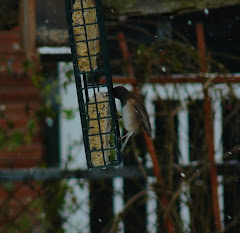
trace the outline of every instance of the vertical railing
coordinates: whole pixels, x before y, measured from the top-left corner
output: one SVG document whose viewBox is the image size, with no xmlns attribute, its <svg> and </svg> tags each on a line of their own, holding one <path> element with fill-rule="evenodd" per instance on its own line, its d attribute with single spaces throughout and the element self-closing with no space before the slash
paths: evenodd
<svg viewBox="0 0 240 233">
<path fill-rule="evenodd" d="M 215 161 L 214 156 L 215 152 L 214 143 L 213 124 L 212 119 L 212 109 L 211 100 L 208 91 L 208 86 L 205 86 L 203 92 L 204 90 L 204 104 L 205 118 L 206 140 L 207 138 L 208 153 L 210 165 L 210 176 L 212 192 L 213 209 L 215 226 L 216 232 L 220 232 L 222 231 L 221 226 L 220 213 L 219 204 L 218 191 L 217 170 Z M 206 59 L 206 49 L 204 35 L 204 29 L 203 24 L 197 24 L 196 26 L 197 40 L 199 53 L 200 65 L 200 71 L 204 73 L 208 71 Z"/>
</svg>

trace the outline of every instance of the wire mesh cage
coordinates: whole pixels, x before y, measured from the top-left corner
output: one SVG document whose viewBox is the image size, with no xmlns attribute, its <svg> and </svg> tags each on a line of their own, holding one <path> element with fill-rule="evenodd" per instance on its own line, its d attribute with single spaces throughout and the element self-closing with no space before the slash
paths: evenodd
<svg viewBox="0 0 240 233">
<path fill-rule="evenodd" d="M 120 137 L 118 121 L 116 113 L 115 99 L 112 94 L 112 90 L 113 86 L 106 41 L 104 20 L 102 12 L 100 0 L 65 0 L 65 6 L 67 21 L 70 42 L 72 54 L 75 79 L 77 91 L 83 134 L 87 163 L 89 169 L 98 167 L 102 168 L 120 165 L 122 158 L 120 151 Z"/>
</svg>

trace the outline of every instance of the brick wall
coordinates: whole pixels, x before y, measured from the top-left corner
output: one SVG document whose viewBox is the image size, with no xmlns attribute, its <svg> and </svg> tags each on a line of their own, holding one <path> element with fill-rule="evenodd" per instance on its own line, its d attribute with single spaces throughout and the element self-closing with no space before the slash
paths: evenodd
<svg viewBox="0 0 240 233">
<path fill-rule="evenodd" d="M 20 29 L 17 27 L 8 31 L 0 31 L 0 127 L 10 136 L 12 132 L 16 131 L 26 134 L 27 132 L 27 127 L 30 117 L 34 115 L 34 113 L 40 105 L 40 96 L 37 89 L 32 84 L 30 75 L 26 70 L 25 62 L 26 64 L 26 55 L 20 44 Z M 24 141 L 23 145 L 13 150 L 5 149 L 0 149 L 0 168 L 25 168 L 40 165 L 42 161 L 43 149 L 40 133 L 37 133 L 30 144 Z"/>
</svg>

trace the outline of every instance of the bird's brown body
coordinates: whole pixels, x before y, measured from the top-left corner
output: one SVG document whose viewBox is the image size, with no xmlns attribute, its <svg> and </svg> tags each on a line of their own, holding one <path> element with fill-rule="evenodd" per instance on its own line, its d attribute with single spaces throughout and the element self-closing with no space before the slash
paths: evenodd
<svg viewBox="0 0 240 233">
<path fill-rule="evenodd" d="M 141 126 L 145 129 L 148 134 L 149 137 L 151 137 L 151 128 L 149 120 L 149 117 L 141 99 L 137 96 L 130 92 L 125 88 L 121 86 L 120 86 L 113 88 L 113 93 L 114 97 L 119 99 L 121 101 L 122 107 L 122 115 L 124 128 L 127 130 L 127 134 L 122 138 L 126 137 L 121 150 L 123 152 L 129 138 L 134 134 L 136 134 Z"/>
</svg>

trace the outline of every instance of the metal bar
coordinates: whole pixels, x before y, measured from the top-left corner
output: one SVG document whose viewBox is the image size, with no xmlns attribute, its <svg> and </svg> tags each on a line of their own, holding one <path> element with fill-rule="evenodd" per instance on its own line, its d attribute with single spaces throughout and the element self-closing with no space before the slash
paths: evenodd
<svg viewBox="0 0 240 233">
<path fill-rule="evenodd" d="M 90 70 L 93 70 L 92 67 L 90 56 L 90 52 L 89 45 L 87 41 L 88 41 L 88 34 L 86 26 L 84 28 L 84 29 L 86 41 L 87 50 L 88 54 L 87 52 L 88 56 L 86 57 L 88 57 L 90 68 Z M 84 10 L 83 3 L 84 2 L 80 1 L 81 4 L 82 18 L 84 24 L 85 26 L 86 24 Z M 74 40 L 76 45 L 77 41 L 76 42 L 74 37 Z M 95 97 L 95 92 L 94 95 Z"/>
<path fill-rule="evenodd" d="M 119 43 L 120 48 L 122 52 L 124 62 L 126 63 L 128 73 L 129 77 L 130 78 L 135 80 L 136 82 L 134 72 L 132 64 L 130 60 L 130 57 L 127 44 L 126 41 L 125 36 L 123 32 L 119 32 L 117 35 Z"/>
<path fill-rule="evenodd" d="M 102 135 L 109 135 L 113 133 L 111 130 L 110 132 L 102 133 Z M 99 133 L 97 134 L 89 134 L 89 138 L 91 136 L 95 136 L 99 135 Z"/>
<path fill-rule="evenodd" d="M 98 120 L 105 119 L 109 119 L 112 117 L 110 116 L 106 116 L 108 117 L 104 117 L 92 118 L 88 118 L 85 120 L 90 121 Z M 98 135 L 104 134 L 100 132 L 100 134 Z"/>
<path fill-rule="evenodd" d="M 95 0 L 96 12 L 99 30 L 99 34 L 101 39 L 100 41 L 100 45 L 102 54 L 104 54 L 103 58 L 105 75 L 106 76 L 107 84 L 110 109 L 110 112 L 112 117 L 113 129 L 115 138 L 114 139 L 116 147 L 116 152 L 118 160 L 121 164 L 122 160 L 122 156 L 120 150 L 121 145 L 119 140 L 120 136 L 119 125 L 117 120 L 116 115 L 117 110 L 116 109 L 115 100 L 112 94 L 112 90 L 113 86 L 111 70 L 109 55 L 109 52 L 106 43 L 106 35 L 104 21 L 101 2 L 100 0 Z"/>
<path fill-rule="evenodd" d="M 118 177 L 125 178 L 145 178 L 142 172 L 137 166 L 127 166 L 117 169 L 107 169 L 105 170 L 97 169 L 93 172 L 89 172 L 88 170 L 62 170 L 58 168 L 43 168 L 15 169 L 0 169 L 0 182 L 28 181 L 43 180 L 47 180 L 70 179 L 74 178 L 78 179 L 82 178 L 87 179 L 102 179 L 106 178 L 110 179 Z M 221 164 L 216 165 L 218 175 L 233 176 L 240 173 L 240 161 L 228 161 Z M 174 176 L 180 176 L 179 171 L 184 172 L 186 179 L 192 175 L 192 171 L 194 171 L 200 167 L 205 165 L 206 169 L 206 173 L 211 165 L 211 164 L 195 164 L 184 166 L 177 165 L 179 166 L 174 169 Z M 155 176 L 151 168 L 146 168 L 147 175 L 151 177 Z M 160 169 L 164 172 L 167 171 L 169 166 L 166 164 L 162 164 Z"/>
<path fill-rule="evenodd" d="M 196 24 L 197 41 L 198 49 L 199 53 L 200 67 L 200 71 L 203 72 L 207 72 L 208 70 L 206 60 L 206 50 L 204 34 L 204 28 L 202 23 L 198 23 L 200 24 Z"/>
<path fill-rule="evenodd" d="M 81 116 L 80 118 L 82 126 L 83 132 L 83 139 L 86 153 L 88 153 L 90 149 L 89 147 L 88 134 L 88 129 L 87 122 L 83 119 L 86 119 L 87 118 L 85 110 L 85 106 L 80 103 L 82 103 L 84 99 L 82 89 L 81 91 L 82 86 L 81 79 L 81 73 L 78 68 L 78 60 L 76 56 L 77 53 L 76 50 L 75 42 L 73 37 L 69 37 L 70 41 L 71 49 L 71 51 L 73 55 L 73 65 L 75 76 L 74 74 L 75 78 L 77 92 L 79 109 L 80 115 Z M 67 22 L 69 35 L 74 35 L 72 25 L 71 26 L 72 19 L 71 12 L 70 12 L 67 10 L 66 11 Z M 71 5 L 70 1 L 64 1 L 65 3 L 65 9 L 71 9 Z M 87 159 L 87 164 L 89 168 L 90 166 L 89 161 Z M 91 155 L 86 155 L 89 156 Z"/>
<path fill-rule="evenodd" d="M 95 54 L 91 55 L 90 54 L 85 56 L 81 56 L 77 55 L 77 58 L 87 58 L 100 56 L 102 54 L 97 53 L 99 54 Z M 78 43 L 82 41 L 77 41 L 74 43 Z M 87 40 L 86 41 L 87 43 Z"/>
<path fill-rule="evenodd" d="M 105 71 L 101 69 L 95 69 L 97 70 L 89 71 L 76 71 L 77 74 L 85 74 L 98 73 L 102 73 Z M 84 88 L 83 87 L 83 89 L 84 89 Z"/>
<path fill-rule="evenodd" d="M 82 27 L 92 25 L 97 25 L 97 23 L 93 22 L 95 23 L 91 23 L 79 24 L 73 25 L 73 28 L 78 27 Z M 101 38 L 97 38 L 93 39 L 88 39 L 88 41 L 93 40 L 98 40 Z M 79 36 L 81 35 L 76 35 L 78 34 L 74 35 L 71 35 L 72 37 Z M 82 9 L 78 10 L 81 11 L 82 11 Z M 95 9 L 95 8 L 96 7 L 92 8 Z M 76 9 L 75 11 L 77 11 Z"/>
<path fill-rule="evenodd" d="M 163 179 L 161 175 L 161 169 L 158 162 L 155 147 L 151 138 L 150 139 L 145 131 L 144 133 L 144 137 L 146 141 L 149 154 L 151 155 L 151 157 L 153 164 L 153 168 L 154 174 L 157 180 L 157 182 L 159 185 L 163 185 Z M 168 233 L 173 233 L 173 227 L 172 222 L 169 216 L 165 219 L 165 224 L 167 228 Z M 164 194 L 161 198 L 161 200 L 164 206 L 167 208 L 168 204 L 168 199 Z"/>
<path fill-rule="evenodd" d="M 100 103 L 108 103 L 110 101 L 96 101 L 98 102 L 94 102 L 90 103 L 90 102 L 84 104 L 88 106 L 90 105 L 93 105 L 97 103 L 99 104 Z"/>
<path fill-rule="evenodd" d="M 214 219 L 216 231 L 218 233 L 222 232 L 220 212 L 219 205 L 219 201 L 217 189 L 218 189 L 217 172 L 217 170 L 214 157 L 215 153 L 214 142 L 214 135 L 213 130 L 212 113 L 211 111 L 212 109 L 210 97 L 208 92 L 208 88 L 204 88 L 204 100 L 205 122 L 206 136 L 208 147 L 208 152 L 209 160 L 211 164 L 210 169 L 210 175 L 212 190 L 212 199 L 213 205 Z M 206 61 L 206 50 L 203 24 L 197 24 L 196 26 L 197 38 L 199 54 L 200 63 L 200 67 L 202 72 L 206 72 L 208 71 Z"/>
<path fill-rule="evenodd" d="M 108 101 L 110 108 L 111 115 L 103 118 L 98 117 L 94 119 L 97 121 L 99 130 L 99 134 L 95 134 L 100 136 L 100 151 L 102 152 L 103 156 L 104 167 L 107 167 L 104 152 L 106 152 L 106 148 L 104 148 L 104 141 L 102 137 L 105 133 L 103 135 L 100 123 L 100 119 L 106 119 L 111 118 L 111 124 L 114 137 L 112 140 L 110 149 L 115 150 L 119 163 L 121 160 L 120 147 L 120 143 L 118 139 L 120 136 L 116 114 L 115 100 L 112 94 L 112 79 L 107 48 L 105 34 L 105 28 L 103 15 L 100 0 L 95 1 L 95 6 L 84 8 L 84 1 L 80 1 L 81 8 L 76 11 L 81 11 L 81 24 L 77 25 L 73 25 L 72 14 L 75 10 L 73 9 L 75 4 L 73 0 L 65 0 L 65 4 L 67 19 L 69 36 L 74 63 L 74 71 L 78 96 L 79 107 L 81 116 L 82 128 L 88 168 L 93 168 L 92 159 L 89 142 L 89 129 L 88 125 L 89 121 L 93 119 L 88 119 L 88 112 L 89 98 L 88 94 L 90 89 L 93 91 L 93 97 L 95 100 L 93 104 L 96 108 L 97 116 L 100 116 L 98 106 L 99 101 L 97 101 L 97 92 L 101 91 L 100 87 L 107 87 L 108 91 Z M 98 25 L 99 35 L 96 31 L 96 38 L 90 39 L 90 35 L 87 29 L 87 25 Z M 96 41 L 96 43 L 101 43 L 101 51 L 99 54 L 99 51 L 94 54 L 90 54 L 91 41 Z M 103 68 L 94 70 L 92 58 L 98 59 L 100 55 L 103 59 Z M 76 46 L 81 42 L 85 43 L 87 55 L 81 56 L 78 55 Z M 97 21 L 87 23 L 87 11 L 94 14 L 96 12 L 89 11 L 92 9 L 96 10 Z M 91 71 L 81 71 L 82 67 L 79 67 L 79 59 L 84 59 L 88 63 Z M 80 27 L 84 34 L 84 39 L 81 34 L 81 39 L 77 40 L 78 35 L 74 34 L 73 28 Z M 93 73 L 102 75 L 103 73 L 106 77 L 104 83 L 99 84 L 98 79 L 94 80 L 96 76 L 92 75 Z M 115 161 L 109 165 L 117 164 Z M 92 86 L 88 84 L 92 82 Z M 94 3 L 92 0 L 91 5 Z"/>
<path fill-rule="evenodd" d="M 93 152 L 103 152 L 112 150 L 114 149 L 110 147 L 108 148 L 94 149 L 90 150 L 91 154 Z M 102 134 L 99 134 L 100 137 Z"/>
<path fill-rule="evenodd" d="M 87 8 L 83 8 L 74 10 L 70 10 L 71 13 L 75 12 L 73 11 L 78 11 L 87 10 L 96 9 L 96 7 L 85 7 Z"/>
<path fill-rule="evenodd" d="M 222 226 L 221 222 L 219 205 L 218 190 L 217 192 L 218 187 L 217 174 L 217 170 L 215 162 L 214 153 L 215 155 L 214 142 L 213 125 L 212 121 L 211 102 L 208 92 L 207 88 L 204 92 L 204 100 L 205 120 L 206 136 L 208 147 L 208 152 L 209 160 L 211 164 L 210 171 L 210 175 L 212 190 L 212 198 L 214 215 L 216 231 L 219 233 L 222 232 L 221 226 Z"/>
<path fill-rule="evenodd" d="M 201 77 L 197 76 L 193 77 L 184 77 L 184 75 L 180 77 L 177 77 L 173 75 L 172 77 L 156 76 L 149 77 L 148 82 L 148 83 L 155 84 L 180 83 L 178 84 L 196 83 L 200 83 L 204 84 L 206 82 L 210 79 L 213 84 L 230 83 L 240 83 L 240 76 L 231 77 L 227 77 L 227 75 L 224 75 L 224 77 L 216 76 L 215 78 Z M 134 84 L 137 82 L 134 80 L 128 78 L 130 77 L 124 76 L 123 76 L 113 75 L 113 82 L 115 83 L 130 84 Z M 101 84 L 101 80 L 100 78 L 100 82 Z M 105 79 L 103 78 L 102 78 L 103 80 Z"/>
<path fill-rule="evenodd" d="M 89 85 L 89 84 L 86 86 L 81 88 L 81 90 L 89 89 L 101 87 L 106 87 L 106 84 L 92 85 L 94 84 Z M 88 104 L 93 104 L 91 103 L 85 103 Z M 108 101 L 107 100 L 107 102 L 108 102 Z"/>
</svg>

